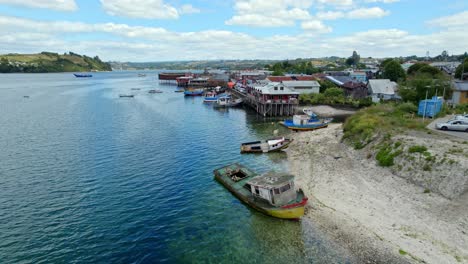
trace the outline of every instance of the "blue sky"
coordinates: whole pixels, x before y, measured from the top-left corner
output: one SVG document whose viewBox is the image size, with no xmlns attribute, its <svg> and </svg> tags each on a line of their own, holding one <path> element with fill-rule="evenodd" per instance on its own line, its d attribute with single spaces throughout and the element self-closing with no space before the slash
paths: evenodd
<svg viewBox="0 0 468 264">
<path fill-rule="evenodd" d="M 382 57 L 414 55 L 425 55 L 428 50 L 432 56 L 446 50 L 451 54 L 460 54 L 468 50 L 468 35 L 464 29 L 468 28 L 468 0 L 443 1 L 403 0 L 232 0 L 220 1 L 199 0 L 195 1 L 179 0 L 0 0 L 0 53 L 31 53 L 43 51 L 64 52 L 71 51 L 93 56 L 98 55 L 105 60 L 136 61 L 198 60 L 217 59 L 290 59 L 302 57 L 349 56 L 354 49 L 363 57 Z"/>
</svg>

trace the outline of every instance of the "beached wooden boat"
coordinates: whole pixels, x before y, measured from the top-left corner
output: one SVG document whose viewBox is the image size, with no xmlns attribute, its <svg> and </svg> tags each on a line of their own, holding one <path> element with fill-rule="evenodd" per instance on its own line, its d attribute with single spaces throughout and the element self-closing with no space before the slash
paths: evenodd
<svg viewBox="0 0 468 264">
<path fill-rule="evenodd" d="M 313 130 L 327 127 L 330 122 L 332 122 L 333 118 L 318 118 L 318 116 L 309 109 L 303 109 L 304 115 L 294 115 L 292 120 L 290 119 L 284 120 L 281 124 L 292 130 L 297 131 L 299 130 L 304 131 Z"/>
<path fill-rule="evenodd" d="M 135 96 L 132 94 L 119 94 L 119 97 L 124 98 L 128 97 L 126 98 L 132 98 Z"/>
<path fill-rule="evenodd" d="M 304 215 L 304 208 L 308 200 L 301 189 L 296 190 L 294 184 L 294 176 L 289 174 L 269 172 L 263 175 L 259 175 L 238 163 L 236 163 L 214 170 L 215 179 L 218 181 L 242 201 L 261 212 L 274 217 L 285 219 L 298 219 Z"/>
<path fill-rule="evenodd" d="M 241 153 L 264 153 L 268 152 L 279 151 L 283 149 L 286 149 L 293 140 L 294 139 L 290 139 L 282 137 L 274 137 L 276 138 L 267 139 L 267 140 L 242 143 L 240 149 L 241 149 Z"/>
</svg>

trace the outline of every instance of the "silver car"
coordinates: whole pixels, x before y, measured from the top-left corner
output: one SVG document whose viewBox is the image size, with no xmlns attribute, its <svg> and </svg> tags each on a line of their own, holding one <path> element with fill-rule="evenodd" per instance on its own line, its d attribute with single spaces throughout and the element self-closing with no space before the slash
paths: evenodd
<svg viewBox="0 0 468 264">
<path fill-rule="evenodd" d="M 442 130 L 446 130 L 463 131 L 468 132 L 468 122 L 466 122 L 462 120 L 451 120 L 444 123 L 438 123 L 436 124 L 436 128 Z"/>
</svg>

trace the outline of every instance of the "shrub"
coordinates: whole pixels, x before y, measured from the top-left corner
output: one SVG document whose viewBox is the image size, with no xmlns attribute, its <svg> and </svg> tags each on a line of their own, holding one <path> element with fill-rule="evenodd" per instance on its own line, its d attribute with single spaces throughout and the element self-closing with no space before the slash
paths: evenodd
<svg viewBox="0 0 468 264">
<path fill-rule="evenodd" d="M 394 158 L 402 153 L 401 152 L 400 150 L 394 151 L 393 150 L 390 145 L 386 145 L 380 149 L 376 156 L 376 160 L 377 160 L 379 165 L 382 166 L 386 167 L 394 165 Z"/>
<path fill-rule="evenodd" d="M 427 149 L 425 146 L 423 146 L 416 145 L 411 147 L 408 150 L 409 153 L 414 153 L 419 152 L 417 153 L 422 153 L 428 150 Z"/>
<path fill-rule="evenodd" d="M 397 110 L 398 110 L 405 113 L 417 113 L 418 111 L 418 107 L 412 103 L 410 102 L 405 102 L 407 103 L 403 103 L 397 106 Z"/>
</svg>

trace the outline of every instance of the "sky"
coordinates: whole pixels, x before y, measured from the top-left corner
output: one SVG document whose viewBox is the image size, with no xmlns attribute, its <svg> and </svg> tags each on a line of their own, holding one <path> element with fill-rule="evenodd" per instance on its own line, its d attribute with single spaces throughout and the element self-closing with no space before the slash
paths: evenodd
<svg viewBox="0 0 468 264">
<path fill-rule="evenodd" d="M 425 56 L 428 51 L 431 57 L 446 51 L 450 54 L 461 54 L 468 50 L 468 0 L 191 0 L 0 0 L 0 54 L 11 53 L 34 53 L 45 51 L 62 53 L 70 51 L 91 56 L 97 55 L 105 61 L 130 61 L 135 62 L 232 59 L 271 59 L 275 60 L 335 56 L 349 57 L 355 49 L 361 56 L 378 58 L 417 55 Z"/>
</svg>

